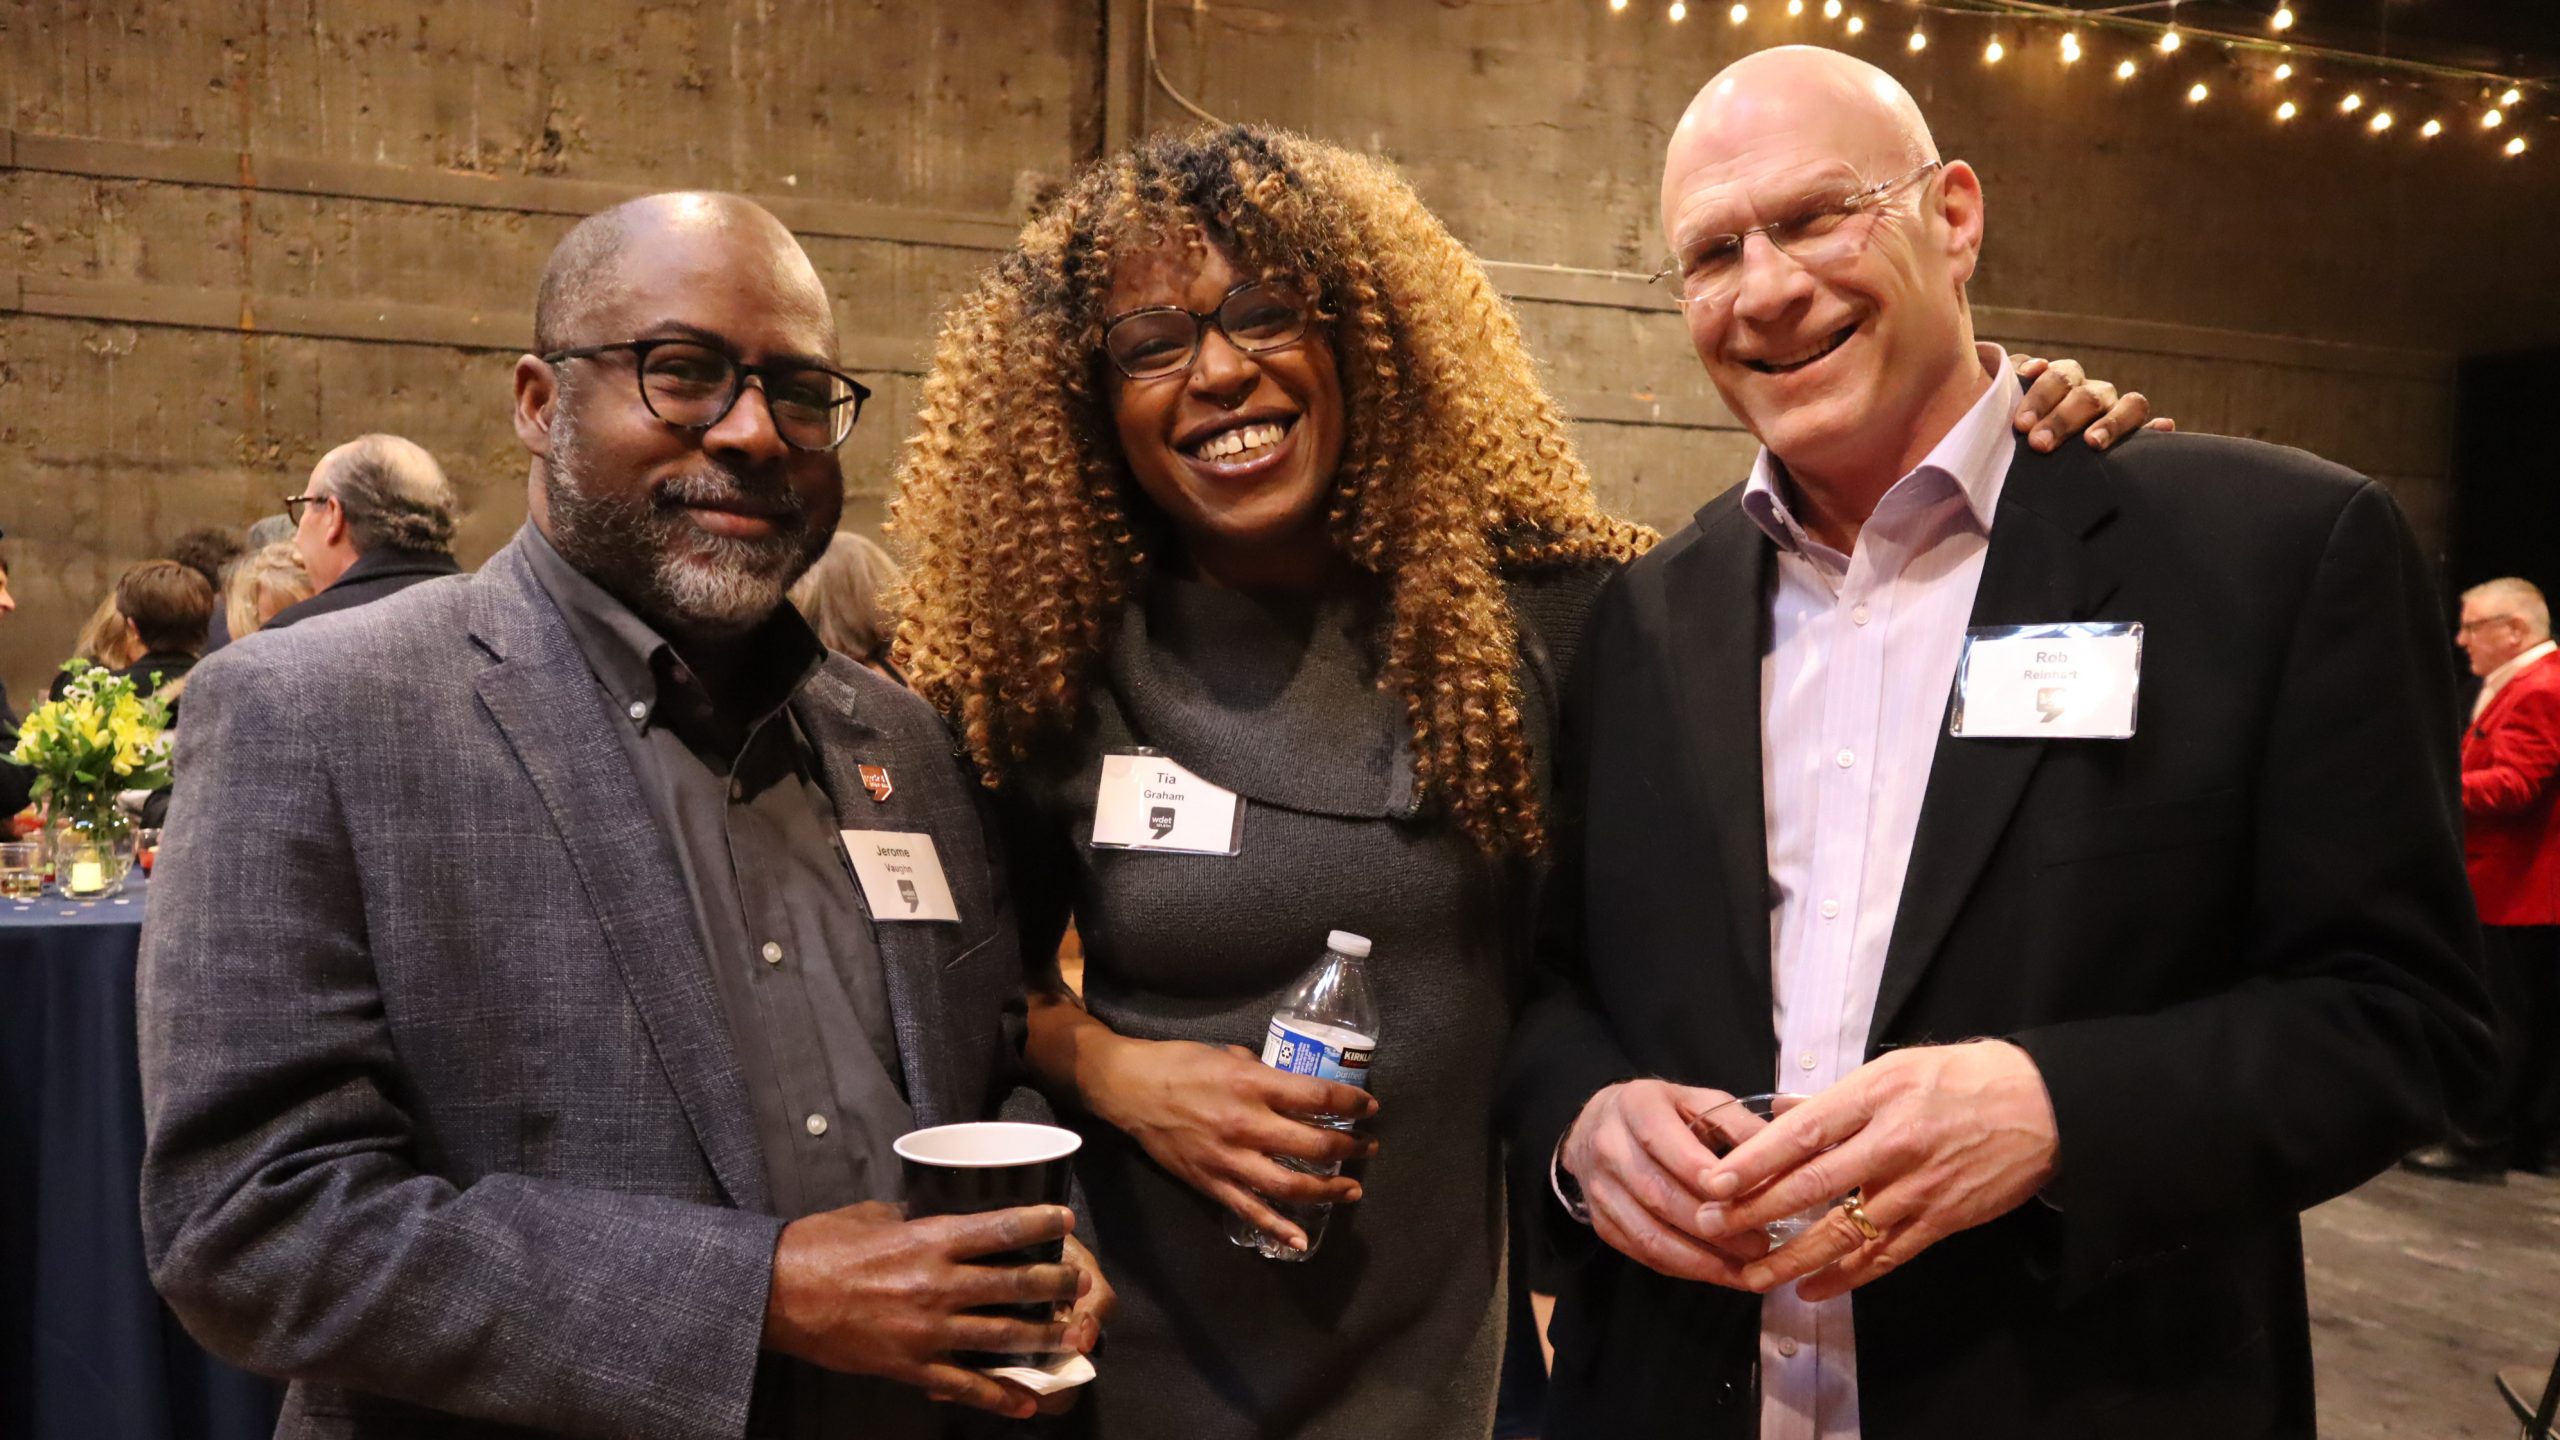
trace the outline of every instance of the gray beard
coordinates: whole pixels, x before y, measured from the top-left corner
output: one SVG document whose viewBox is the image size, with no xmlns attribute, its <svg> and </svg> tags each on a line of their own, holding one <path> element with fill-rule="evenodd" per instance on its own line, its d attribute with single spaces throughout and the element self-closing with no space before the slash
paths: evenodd
<svg viewBox="0 0 2560 1440">
<path fill-rule="evenodd" d="M 829 536 L 814 535 L 799 497 L 781 484 L 756 485 L 706 457 L 695 471 L 660 480 L 645 493 L 596 486 L 574 417 L 576 408 L 565 397 L 555 407 L 544 481 L 551 526 L 549 539 L 565 560 L 656 625 L 681 632 L 743 632 L 762 622 L 784 603 L 789 588 L 823 552 Z M 751 493 L 783 512 L 777 534 L 761 540 L 706 533 L 680 513 L 680 503 Z"/>
</svg>

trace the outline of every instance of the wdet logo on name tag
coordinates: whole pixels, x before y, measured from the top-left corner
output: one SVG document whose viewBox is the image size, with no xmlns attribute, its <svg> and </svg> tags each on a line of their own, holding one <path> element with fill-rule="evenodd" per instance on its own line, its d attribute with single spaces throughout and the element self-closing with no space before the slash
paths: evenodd
<svg viewBox="0 0 2560 1440">
<path fill-rule="evenodd" d="M 1973 628 L 1967 631 L 1957 673 L 1949 733 L 1963 738 L 2124 739 L 2135 733 L 2143 634 L 2140 622 L 2087 623 Z"/>
<path fill-rule="evenodd" d="M 957 922 L 960 918 L 931 834 L 849 829 L 839 832 L 871 914 L 876 922 Z"/>
</svg>

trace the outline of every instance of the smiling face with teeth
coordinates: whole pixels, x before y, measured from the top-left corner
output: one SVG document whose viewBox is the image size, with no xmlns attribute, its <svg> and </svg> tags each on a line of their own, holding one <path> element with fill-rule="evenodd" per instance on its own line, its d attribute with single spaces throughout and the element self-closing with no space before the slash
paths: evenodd
<svg viewBox="0 0 2560 1440">
<path fill-rule="evenodd" d="M 1804 486 L 1876 496 L 1920 461 L 1981 393 L 1983 382 L 1964 293 L 1979 254 L 1983 215 L 1979 181 L 1958 161 L 1846 225 L 1860 232 L 1846 256 L 1808 269 L 1760 235 L 1745 240 L 1737 285 L 1728 296 L 1687 305 L 1685 315 L 1695 347 L 1727 405 Z M 1860 61 L 1808 47 L 1788 47 L 1749 56 L 1709 83 L 1684 115 L 1669 146 L 1662 196 L 1664 228 L 1675 252 L 1699 239 L 1782 221 L 1907 172 L 1937 154 L 1919 113 L 1897 83 Z M 1852 525 L 1865 515 L 1851 500 Z"/>
<path fill-rule="evenodd" d="M 1313 319 L 1297 341 L 1253 354 L 1240 349 L 1215 325 L 1207 327 L 1188 371 L 1132 381 L 1108 363 L 1101 364 L 1120 448 L 1135 482 L 1172 524 L 1192 569 L 1205 579 L 1241 588 L 1303 588 L 1320 582 L 1336 563 L 1325 523 L 1345 434 L 1344 406 L 1329 328 Z M 1102 311 L 1113 317 L 1156 305 L 1213 313 L 1237 285 L 1252 278 L 1214 243 L 1200 241 L 1123 255 Z"/>
</svg>

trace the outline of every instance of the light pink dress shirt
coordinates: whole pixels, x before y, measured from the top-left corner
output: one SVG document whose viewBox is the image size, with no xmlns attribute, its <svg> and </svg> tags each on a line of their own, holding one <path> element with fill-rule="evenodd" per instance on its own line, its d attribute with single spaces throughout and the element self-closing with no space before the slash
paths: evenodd
<svg viewBox="0 0 2560 1440">
<path fill-rule="evenodd" d="M 1773 1023 L 1780 1048 L 1773 1090 L 1815 1094 L 1861 1065 L 1923 798 L 1988 543 L 1990 525 L 2016 444 L 2011 418 L 2021 398 L 2000 347 L 1981 344 L 1985 390 L 1918 467 L 1888 490 L 1846 556 L 1809 537 L 1790 513 L 1778 463 L 1762 450 L 1740 504 L 1777 546 L 1770 649 L 1761 666 L 1767 862 L 1772 890 Z M 1763 1298 L 1761 1356 L 1762 1440 L 1858 1440 L 1860 1425 L 1851 1301 L 1804 1302 L 1790 1285 Z"/>
</svg>

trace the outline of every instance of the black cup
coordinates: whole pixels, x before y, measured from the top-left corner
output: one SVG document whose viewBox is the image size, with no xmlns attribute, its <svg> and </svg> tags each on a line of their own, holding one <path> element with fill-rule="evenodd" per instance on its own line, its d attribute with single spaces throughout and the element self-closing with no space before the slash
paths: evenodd
<svg viewBox="0 0 2560 1440">
<path fill-rule="evenodd" d="M 988 1212 L 1021 1207 L 1068 1204 L 1072 1156 L 1081 1145 L 1081 1136 L 1059 1127 L 1018 1122 L 971 1122 L 913 1131 L 897 1140 L 893 1148 L 900 1157 L 908 1214 L 913 1218 Z M 1059 1263 L 1063 1257 L 1063 1240 L 1052 1241 L 976 1257 L 970 1263 L 1000 1267 Z M 1064 1357 L 983 1352 L 955 1352 L 958 1364 L 978 1368 L 1048 1364 Z M 1057 1307 L 1036 1302 L 982 1307 L 973 1312 L 1047 1323 L 1057 1318 Z"/>
</svg>

